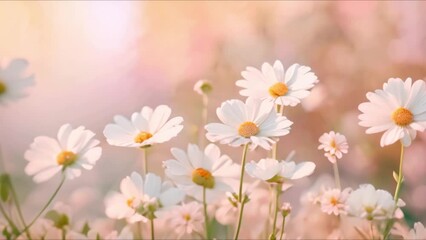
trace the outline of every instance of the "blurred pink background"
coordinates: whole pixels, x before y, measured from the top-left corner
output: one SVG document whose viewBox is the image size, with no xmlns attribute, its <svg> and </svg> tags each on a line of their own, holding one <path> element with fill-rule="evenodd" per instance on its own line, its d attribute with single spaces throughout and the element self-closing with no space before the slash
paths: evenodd
<svg viewBox="0 0 426 240">
<path fill-rule="evenodd" d="M 312 67 L 320 82 L 301 106 L 285 110 L 285 115 L 295 123 L 290 134 L 279 141 L 279 156 L 283 159 L 293 149 L 297 151 L 296 159 L 315 161 L 318 166 L 312 181 L 322 174 L 332 174 L 331 166 L 321 152 L 317 150 L 319 135 L 332 129 L 346 135 L 350 146 L 349 154 L 341 160 L 341 172 L 344 184 L 353 187 L 368 182 L 392 192 L 395 186 L 391 173 L 398 168 L 399 146 L 381 148 L 379 144 L 380 134 L 366 136 L 365 129 L 358 126 L 358 105 L 366 100 L 365 93 L 379 88 L 391 77 L 426 79 L 426 2 L 313 1 L 295 2 L 240 2 L 129 2 L 97 1 L 85 2 L 21 1 L 17 2 L 0 2 L 0 58 L 27 58 L 30 63 L 29 71 L 35 74 L 37 85 L 30 90 L 30 96 L 16 103 L 0 108 L 0 143 L 7 170 L 12 172 L 28 213 L 42 205 L 45 200 L 40 197 L 47 195 L 57 186 L 55 180 L 37 186 L 23 171 L 26 163 L 22 155 L 35 137 L 41 135 L 54 136 L 62 124 L 83 125 L 95 132 L 102 143 L 103 156 L 92 172 L 85 171 L 79 179 L 67 182 L 57 199 L 75 206 L 76 214 L 88 219 L 103 215 L 103 197 L 110 189 L 117 189 L 120 180 L 132 171 L 141 169 L 140 150 L 108 146 L 101 132 L 116 114 L 127 116 L 147 105 L 153 107 L 165 103 L 173 108 L 173 115 L 184 116 L 185 129 L 178 137 L 167 143 L 153 147 L 149 157 L 150 163 L 160 175 L 162 161 L 171 158 L 170 147 L 186 148 L 188 142 L 197 142 L 196 132 L 201 119 L 201 97 L 191 90 L 195 82 L 201 78 L 211 80 L 214 88 L 210 98 L 209 121 L 216 121 L 215 109 L 226 99 L 240 98 L 235 82 L 246 66 L 260 67 L 263 62 L 282 61 L 286 67 L 295 62 Z M 403 194 L 409 206 L 407 214 L 418 220 L 426 220 L 426 135 L 422 133 L 407 151 L 404 169 L 407 181 Z M 304 181 L 284 196 L 297 203 L 301 190 L 311 185 L 310 181 Z M 241 150 L 223 146 L 221 150 L 239 162 Z M 249 160 L 257 160 L 267 153 L 260 149 L 249 154 Z"/>
</svg>

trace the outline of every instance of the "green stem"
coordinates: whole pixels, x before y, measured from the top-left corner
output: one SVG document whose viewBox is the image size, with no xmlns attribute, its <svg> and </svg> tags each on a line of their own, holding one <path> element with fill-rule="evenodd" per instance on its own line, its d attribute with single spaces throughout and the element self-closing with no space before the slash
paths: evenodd
<svg viewBox="0 0 426 240">
<path fill-rule="evenodd" d="M 235 240 L 239 238 L 238 237 L 241 225 L 243 214 L 244 205 L 245 203 L 243 193 L 243 184 L 245 168 L 246 159 L 249 143 L 248 143 L 244 145 L 244 146 L 241 163 L 241 171 L 240 178 L 239 191 L 238 198 L 240 205 L 240 209 L 238 222 L 237 227 L 234 238 Z"/>
<path fill-rule="evenodd" d="M 339 172 L 337 162 L 337 160 L 334 164 L 333 162 L 334 175 L 335 179 L 335 184 L 338 189 L 341 189 L 341 185 Z"/>
<path fill-rule="evenodd" d="M 280 240 L 282 240 L 284 232 L 285 225 L 285 221 L 286 217 L 283 217 L 283 219 L 281 229 Z"/>
<path fill-rule="evenodd" d="M 51 203 L 63 185 L 65 181 L 66 177 L 65 174 L 62 174 L 62 179 L 60 183 L 56 189 L 53 194 L 48 201 L 44 206 L 42 209 L 36 216 L 27 226 L 26 228 L 19 233 L 17 237 L 23 233 L 25 231 L 30 229 L 30 228 L 42 214 L 48 207 Z"/>
<path fill-rule="evenodd" d="M 136 223 L 136 231 L 137 231 L 135 235 L 136 237 L 137 235 L 137 238 L 142 240 L 143 239 L 142 226 L 142 221 L 141 223 L 140 221 Z"/>
<path fill-rule="evenodd" d="M 149 147 L 145 147 L 141 150 L 143 150 L 143 153 L 142 160 L 144 168 L 143 169 L 144 176 L 146 176 L 148 172 L 148 168 L 147 153 L 147 148 Z"/>
<path fill-rule="evenodd" d="M 403 171 L 402 173 L 404 154 L 404 146 L 401 141 L 400 159 L 399 170 L 397 184 L 394 195 L 394 198 L 395 206 L 397 205 L 399 198 L 402 184 L 403 180 Z M 388 239 L 390 231 L 392 228 L 394 223 L 394 219 L 392 217 L 387 223 L 385 228 L 383 236 L 384 236 L 384 240 Z M 395 211 L 397 207 L 396 206 L 394 211 Z"/>
<path fill-rule="evenodd" d="M 278 213 L 279 207 L 279 200 L 281 192 L 282 186 L 281 184 L 277 184 L 275 190 L 275 197 L 274 201 L 275 205 L 274 212 L 274 216 L 273 220 L 272 231 L 269 237 L 269 239 L 276 239 L 276 226 Z"/>
<path fill-rule="evenodd" d="M 19 217 L 21 222 L 22 222 L 26 234 L 28 239 L 31 240 L 31 235 L 28 229 L 27 230 L 27 226 L 21 210 L 19 201 L 17 195 L 10 178 L 11 177 L 7 176 L 7 182 L 9 186 L 12 196 L 12 198 L 15 204 L 18 214 Z"/>
<path fill-rule="evenodd" d="M 208 215 L 207 210 L 206 193 L 206 187 L 203 187 L 203 203 L 204 217 L 205 227 L 206 239 L 211 239 L 210 236 L 208 225 Z"/>
<path fill-rule="evenodd" d="M 244 207 L 244 203 L 241 203 L 241 204 L 239 215 L 237 228 L 235 233 L 234 240 L 237 240 L 239 235 L 241 225 L 243 214 Z"/>
<path fill-rule="evenodd" d="M 154 218 L 150 218 L 151 233 L 151 239 L 154 240 L 155 239 L 154 228 Z"/>
<path fill-rule="evenodd" d="M 19 230 L 16 226 L 16 225 L 8 215 L 1 204 L 0 205 L 0 211 L 12 229 L 12 232 L 18 236 L 19 234 L 20 236 L 20 232 Z"/>
<path fill-rule="evenodd" d="M 205 94 L 203 94 L 202 97 L 203 106 L 202 107 L 202 115 L 201 126 L 199 129 L 199 141 L 200 147 L 204 147 L 205 143 L 204 131 L 204 127 L 207 123 L 208 113 L 208 96 Z"/>
<path fill-rule="evenodd" d="M 241 163 L 241 168 L 240 179 L 238 199 L 240 203 L 243 203 L 243 199 L 244 199 L 242 195 L 243 195 L 243 182 L 245 169 L 246 157 L 249 144 L 250 143 L 248 143 L 244 145 L 244 146 Z"/>
</svg>

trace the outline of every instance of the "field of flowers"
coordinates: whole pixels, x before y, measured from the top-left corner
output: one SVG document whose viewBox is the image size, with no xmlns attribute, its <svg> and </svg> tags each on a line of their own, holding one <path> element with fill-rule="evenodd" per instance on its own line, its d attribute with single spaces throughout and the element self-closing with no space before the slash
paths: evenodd
<svg viewBox="0 0 426 240">
<path fill-rule="evenodd" d="M 425 2 L 407 2 L 151 2 L 77 1 L 73 2 L 0 2 L 0 37 L 4 43 L 0 52 L 0 239 L 323 239 L 426 239 L 426 168 L 426 33 Z"/>
</svg>

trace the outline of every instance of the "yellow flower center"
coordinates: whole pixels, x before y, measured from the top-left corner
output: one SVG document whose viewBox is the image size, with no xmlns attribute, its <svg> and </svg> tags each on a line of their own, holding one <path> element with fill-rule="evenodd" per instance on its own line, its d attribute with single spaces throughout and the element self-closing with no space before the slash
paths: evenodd
<svg viewBox="0 0 426 240">
<path fill-rule="evenodd" d="M 283 83 L 281 82 L 277 82 L 269 88 L 269 94 L 273 97 L 275 98 L 280 97 L 286 95 L 288 91 L 288 87 Z"/>
<path fill-rule="evenodd" d="M 153 136 L 152 134 L 148 132 L 143 132 L 143 131 L 139 133 L 134 139 L 135 143 L 142 143 Z"/>
<path fill-rule="evenodd" d="M 238 129 L 238 132 L 240 136 L 248 138 L 255 135 L 259 132 L 259 128 L 258 127 L 255 123 L 251 122 L 245 122 L 241 124 Z"/>
<path fill-rule="evenodd" d="M 188 222 L 189 220 L 190 222 L 191 218 L 190 214 L 184 214 L 183 217 L 184 220 Z"/>
<path fill-rule="evenodd" d="M 331 139 L 330 145 L 332 148 L 336 148 L 336 143 L 334 139 L 332 141 Z"/>
<path fill-rule="evenodd" d="M 334 206 L 338 205 L 339 204 L 339 200 L 334 197 L 333 196 L 330 200 L 330 204 Z"/>
<path fill-rule="evenodd" d="M 74 153 L 70 151 L 62 151 L 57 157 L 57 163 L 60 165 L 67 166 L 71 165 L 76 161 L 77 157 L 78 156 Z"/>
<path fill-rule="evenodd" d="M 392 119 L 396 125 L 401 126 L 403 127 L 408 125 L 413 122 L 414 118 L 414 117 L 413 113 L 409 110 L 405 108 L 401 107 L 400 107 L 394 111 L 392 115 Z"/>
<path fill-rule="evenodd" d="M 5 84 L 0 78 L 0 95 L 6 92 L 7 89 Z"/>
<path fill-rule="evenodd" d="M 215 184 L 215 180 L 210 171 L 207 170 L 202 168 L 198 168 L 192 171 L 192 181 L 196 184 L 202 186 L 206 188 L 213 188 Z"/>
<path fill-rule="evenodd" d="M 127 203 L 128 206 L 132 208 L 133 207 L 133 203 L 135 198 L 133 197 L 134 198 L 127 199 L 126 203 Z"/>
</svg>

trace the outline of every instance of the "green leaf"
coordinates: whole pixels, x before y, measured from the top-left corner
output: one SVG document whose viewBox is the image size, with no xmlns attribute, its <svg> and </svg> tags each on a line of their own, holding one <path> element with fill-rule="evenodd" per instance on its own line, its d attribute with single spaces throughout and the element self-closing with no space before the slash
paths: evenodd
<svg viewBox="0 0 426 240">
<path fill-rule="evenodd" d="M 8 230 L 7 227 L 5 227 L 2 232 L 2 234 L 7 240 L 11 239 L 12 235 Z"/>
<path fill-rule="evenodd" d="M 54 210 L 50 210 L 50 211 L 46 213 L 45 217 L 48 219 L 52 220 L 54 223 L 55 227 L 62 229 L 65 226 L 69 225 L 69 219 L 67 215 L 65 214 L 60 213 Z"/>
<path fill-rule="evenodd" d="M 4 202 L 6 202 L 8 200 L 10 191 L 10 179 L 8 174 L 3 174 L 1 175 L 0 176 L 0 199 Z"/>
<path fill-rule="evenodd" d="M 90 227 L 88 223 L 86 222 L 83 227 L 81 231 L 81 233 L 85 235 L 86 237 L 89 231 L 90 231 Z"/>
<path fill-rule="evenodd" d="M 393 177 L 396 182 L 398 182 L 398 177 L 399 177 L 397 173 L 394 171 L 393 172 Z"/>
</svg>

